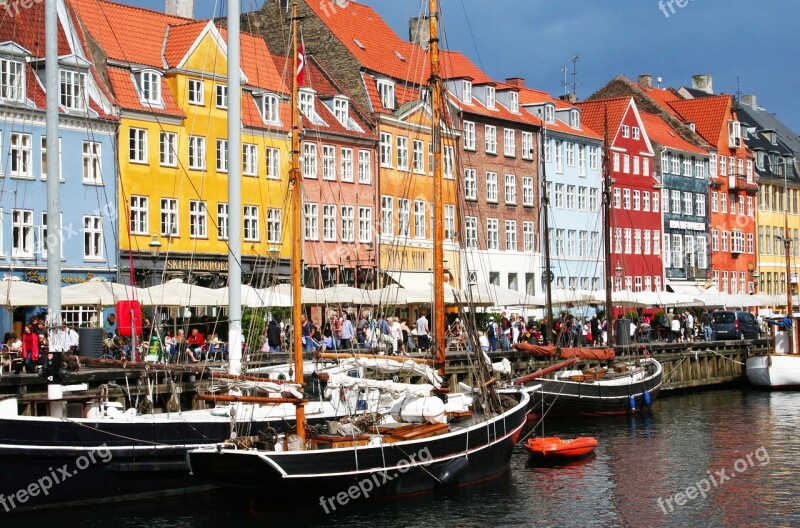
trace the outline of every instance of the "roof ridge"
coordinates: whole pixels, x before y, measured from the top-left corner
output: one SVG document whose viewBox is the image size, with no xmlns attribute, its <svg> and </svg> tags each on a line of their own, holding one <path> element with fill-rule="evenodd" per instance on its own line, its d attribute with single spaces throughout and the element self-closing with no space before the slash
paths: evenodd
<svg viewBox="0 0 800 528">
<path fill-rule="evenodd" d="M 146 12 L 152 14 L 157 14 L 167 18 L 171 18 L 178 19 L 185 21 L 191 21 L 195 19 L 192 19 L 178 16 L 165 13 L 152 9 L 148 9 L 143 7 L 126 4 L 121 2 L 117 2 L 110 0 L 94 0 L 94 4 L 110 4 L 114 6 L 120 7 L 131 10 L 137 11 L 141 11 Z"/>
</svg>

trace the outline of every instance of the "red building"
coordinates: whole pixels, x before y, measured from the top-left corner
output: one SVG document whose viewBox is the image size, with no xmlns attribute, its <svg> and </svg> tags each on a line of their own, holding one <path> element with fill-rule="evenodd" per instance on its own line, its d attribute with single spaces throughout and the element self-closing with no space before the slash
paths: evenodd
<svg viewBox="0 0 800 528">
<path fill-rule="evenodd" d="M 660 188 L 653 172 L 653 162 L 654 152 L 635 102 L 631 96 L 578 103 L 584 124 L 600 135 L 607 138 L 607 165 L 612 181 L 611 225 L 604 228 L 611 230 L 611 263 L 615 290 L 646 291 L 661 291 L 664 285 L 663 270 L 661 255 L 662 225 Z"/>
</svg>

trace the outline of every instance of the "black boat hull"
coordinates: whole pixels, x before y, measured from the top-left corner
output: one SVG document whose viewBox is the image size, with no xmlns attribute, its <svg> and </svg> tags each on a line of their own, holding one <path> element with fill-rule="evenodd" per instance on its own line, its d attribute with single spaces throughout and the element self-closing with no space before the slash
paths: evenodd
<svg viewBox="0 0 800 528">
<path fill-rule="evenodd" d="M 208 482 L 232 490 L 236 496 L 249 499 L 251 509 L 268 510 L 286 500 L 315 504 L 327 513 L 353 502 L 369 499 L 425 494 L 441 489 L 468 485 L 499 476 L 507 469 L 512 452 L 525 424 L 530 398 L 527 393 L 521 393 L 517 404 L 501 416 L 467 428 L 424 439 L 379 445 L 308 451 L 272 451 L 204 449 L 189 452 L 188 457 L 193 474 Z"/>
<path fill-rule="evenodd" d="M 647 359 L 648 373 L 643 379 L 626 384 L 612 385 L 549 379 L 538 379 L 534 382 L 542 386 L 532 396 L 531 416 L 541 416 L 545 413 L 549 416 L 590 416 L 623 415 L 647 407 L 644 392 L 649 393 L 650 405 L 654 402 L 662 386 L 662 367 L 656 360 Z"/>
</svg>

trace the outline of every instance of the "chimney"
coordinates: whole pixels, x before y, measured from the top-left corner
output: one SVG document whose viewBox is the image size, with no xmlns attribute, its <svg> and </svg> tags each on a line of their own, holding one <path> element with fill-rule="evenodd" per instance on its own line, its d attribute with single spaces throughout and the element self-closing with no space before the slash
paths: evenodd
<svg viewBox="0 0 800 528">
<path fill-rule="evenodd" d="M 166 14 L 188 18 L 194 18 L 194 0 L 166 0 L 166 6 L 165 10 Z"/>
<path fill-rule="evenodd" d="M 742 95 L 739 103 L 749 106 L 754 109 L 757 107 L 757 100 L 756 95 Z"/>
<path fill-rule="evenodd" d="M 638 83 L 645 89 L 649 90 L 653 88 L 653 76 L 650 74 L 642 74 L 638 76 Z"/>
<path fill-rule="evenodd" d="M 430 44 L 430 28 L 429 23 L 426 17 L 416 17 L 409 20 L 409 39 L 412 44 L 416 44 L 426 51 L 429 50 Z"/>
<path fill-rule="evenodd" d="M 578 99 L 576 94 L 572 93 L 566 93 L 568 94 L 563 94 L 559 96 L 559 100 L 560 99 L 569 103 L 574 104 L 576 103 Z"/>
<path fill-rule="evenodd" d="M 714 94 L 713 89 L 713 79 L 711 75 L 707 74 L 699 74 L 692 77 L 692 89 L 698 90 L 712 95 Z"/>
<path fill-rule="evenodd" d="M 506 79 L 506 83 L 512 86 L 519 88 L 525 88 L 525 79 L 521 77 L 512 77 Z"/>
</svg>

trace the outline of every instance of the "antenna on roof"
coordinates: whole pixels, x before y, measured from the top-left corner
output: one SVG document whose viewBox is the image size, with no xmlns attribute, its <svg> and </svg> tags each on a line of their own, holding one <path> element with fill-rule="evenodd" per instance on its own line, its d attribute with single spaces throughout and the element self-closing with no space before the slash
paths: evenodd
<svg viewBox="0 0 800 528">
<path fill-rule="evenodd" d="M 737 76 L 737 83 L 736 100 L 737 102 L 740 101 L 742 93 L 740 86 L 740 78 L 741 77 Z"/>
<path fill-rule="evenodd" d="M 567 77 L 569 69 L 566 65 L 561 70 L 561 71 L 564 75 L 564 82 L 563 80 L 562 85 L 564 88 L 564 93 L 565 95 L 569 93 L 568 87 L 569 85 L 569 81 L 568 83 Z"/>
<path fill-rule="evenodd" d="M 579 83 L 577 81 L 578 72 L 577 71 L 577 63 L 580 59 L 579 55 L 575 54 L 570 60 L 573 65 L 572 80 L 571 86 L 572 84 L 572 94 L 577 100 L 577 95 L 576 88 Z"/>
</svg>

